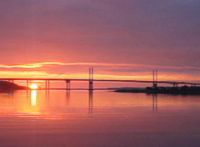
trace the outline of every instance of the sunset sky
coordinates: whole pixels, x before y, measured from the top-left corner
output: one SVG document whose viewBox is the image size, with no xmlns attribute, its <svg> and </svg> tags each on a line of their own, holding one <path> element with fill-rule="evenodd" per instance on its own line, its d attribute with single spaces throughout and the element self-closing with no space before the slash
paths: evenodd
<svg viewBox="0 0 200 147">
<path fill-rule="evenodd" d="M 96 78 L 111 78 L 134 79 L 150 79 L 152 70 L 157 68 L 160 72 L 160 79 L 187 80 L 200 80 L 200 16 L 200 0 L 0 0 L 0 49 L 1 53 L 0 64 L 0 77 L 74 77 L 76 78 L 87 77 L 88 67 L 93 66 L 97 75 Z"/>
</svg>

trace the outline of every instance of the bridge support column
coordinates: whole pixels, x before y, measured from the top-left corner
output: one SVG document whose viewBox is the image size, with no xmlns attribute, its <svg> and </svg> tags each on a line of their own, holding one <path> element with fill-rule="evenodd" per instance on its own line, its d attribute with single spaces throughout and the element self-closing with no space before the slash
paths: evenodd
<svg viewBox="0 0 200 147">
<path fill-rule="evenodd" d="M 50 82 L 51 81 L 47 80 L 45 82 L 45 89 L 48 90 L 50 89 Z"/>
<path fill-rule="evenodd" d="M 93 91 L 94 90 L 94 86 L 93 82 L 94 76 L 93 77 L 94 73 L 94 72 L 93 68 L 89 68 L 89 91 Z"/>
<path fill-rule="evenodd" d="M 94 90 L 93 87 L 93 81 L 89 81 L 89 91 L 93 91 Z"/>
<path fill-rule="evenodd" d="M 66 80 L 66 90 L 69 91 L 71 90 L 71 81 L 70 80 Z"/>
<path fill-rule="evenodd" d="M 29 80 L 26 80 L 26 84 L 28 89 L 30 85 L 29 86 L 30 82 Z"/>
<path fill-rule="evenodd" d="M 174 88 L 178 87 L 178 83 L 173 83 L 173 87 L 176 87 Z"/>
<path fill-rule="evenodd" d="M 45 90 L 47 90 L 48 84 L 47 85 L 47 80 L 45 80 Z"/>
</svg>

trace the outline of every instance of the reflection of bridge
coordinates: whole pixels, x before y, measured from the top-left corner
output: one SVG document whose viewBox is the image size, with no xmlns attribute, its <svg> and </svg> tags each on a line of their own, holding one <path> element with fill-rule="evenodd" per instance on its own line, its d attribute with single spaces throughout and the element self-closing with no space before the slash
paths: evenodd
<svg viewBox="0 0 200 147">
<path fill-rule="evenodd" d="M 120 83 L 140 83 L 153 84 L 154 86 L 158 84 L 166 84 L 174 86 L 183 85 L 196 86 L 200 86 L 200 83 L 194 82 L 175 81 L 158 81 L 157 72 L 154 71 L 153 74 L 153 80 L 129 80 L 111 79 L 94 79 L 94 75 L 93 68 L 90 68 L 89 71 L 89 78 L 87 79 L 76 79 L 58 78 L 0 78 L 1 81 L 8 81 L 12 82 L 19 81 L 25 81 L 27 84 L 27 88 L 31 82 L 32 81 L 44 81 L 45 83 L 45 87 L 40 89 L 47 90 L 72 90 L 71 87 L 71 82 L 88 82 L 89 84 L 89 88 L 87 89 L 82 89 L 85 90 L 94 90 L 94 82 L 102 82 L 106 83 L 110 82 L 115 83 L 113 82 Z M 51 88 L 50 86 L 50 82 L 56 82 L 58 81 L 62 81 L 66 83 L 66 87 L 64 88 Z M 79 90 L 78 88 L 77 90 Z"/>
</svg>

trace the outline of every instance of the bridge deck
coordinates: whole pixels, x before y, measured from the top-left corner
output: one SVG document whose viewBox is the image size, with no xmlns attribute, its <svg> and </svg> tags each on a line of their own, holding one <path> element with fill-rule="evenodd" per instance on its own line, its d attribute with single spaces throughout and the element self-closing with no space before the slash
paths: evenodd
<svg viewBox="0 0 200 147">
<path fill-rule="evenodd" d="M 90 80 L 88 79 L 74 79 L 58 78 L 0 78 L 0 80 L 15 81 L 32 81 L 30 80 L 39 81 L 69 81 L 82 82 L 86 82 Z M 152 83 L 155 81 L 141 80 L 125 80 L 109 79 L 93 79 L 93 82 L 112 82 L 129 83 Z M 180 84 L 185 85 L 183 84 L 188 85 L 200 85 L 200 83 L 195 82 L 191 82 L 177 81 L 158 81 L 155 83 L 162 84 Z"/>
</svg>

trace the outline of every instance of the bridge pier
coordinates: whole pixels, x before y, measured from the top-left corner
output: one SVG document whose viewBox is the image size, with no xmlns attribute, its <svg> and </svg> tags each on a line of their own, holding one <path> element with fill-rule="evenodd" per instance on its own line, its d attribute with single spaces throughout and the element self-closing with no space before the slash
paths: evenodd
<svg viewBox="0 0 200 147">
<path fill-rule="evenodd" d="M 26 80 L 26 84 L 28 89 L 30 85 L 29 86 L 30 82 L 29 80 Z"/>
<path fill-rule="evenodd" d="M 94 90 L 93 85 L 93 81 L 89 81 L 89 90 L 92 91 Z"/>
<path fill-rule="evenodd" d="M 69 91 L 71 90 L 71 81 L 70 80 L 66 80 L 66 90 Z"/>
<path fill-rule="evenodd" d="M 178 83 L 173 83 L 173 87 L 178 87 Z"/>
<path fill-rule="evenodd" d="M 93 82 L 94 76 L 93 77 L 94 73 L 94 72 L 93 68 L 89 68 L 89 91 L 93 91 L 94 89 L 94 83 L 93 85 L 94 80 Z"/>
<path fill-rule="evenodd" d="M 48 90 L 50 89 L 50 82 L 51 81 L 47 80 L 45 82 L 45 89 Z"/>
</svg>

